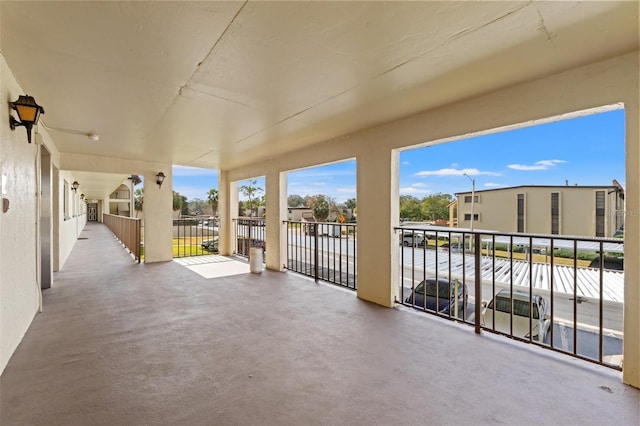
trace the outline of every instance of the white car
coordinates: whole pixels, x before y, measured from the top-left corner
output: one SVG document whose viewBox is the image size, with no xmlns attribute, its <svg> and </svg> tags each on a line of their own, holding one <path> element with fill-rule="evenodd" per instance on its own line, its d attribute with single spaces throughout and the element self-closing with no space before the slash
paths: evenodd
<svg viewBox="0 0 640 426">
<path fill-rule="evenodd" d="M 402 239 L 401 244 L 406 247 L 415 246 L 421 246 L 425 244 L 425 239 L 423 234 L 419 232 L 404 231 L 402 235 Z"/>
<path fill-rule="evenodd" d="M 549 306 L 546 300 L 542 296 L 535 294 L 530 298 L 529 293 L 515 291 L 512 293 L 508 290 L 500 290 L 491 302 L 482 301 L 483 308 L 481 322 L 482 326 L 489 329 L 494 329 L 502 333 L 511 334 L 510 323 L 512 318 L 513 329 L 512 336 L 529 339 L 531 335 L 533 341 L 544 342 L 551 323 L 549 316 Z M 513 300 L 513 315 L 511 315 L 511 303 Z M 532 313 L 530 317 L 530 305 L 532 309 Z"/>
</svg>

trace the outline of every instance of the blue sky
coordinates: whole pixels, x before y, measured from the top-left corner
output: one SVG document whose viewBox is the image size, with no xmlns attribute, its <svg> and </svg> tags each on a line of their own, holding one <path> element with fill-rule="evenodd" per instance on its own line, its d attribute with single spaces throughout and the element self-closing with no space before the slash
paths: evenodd
<svg viewBox="0 0 640 426">
<path fill-rule="evenodd" d="M 624 153 L 624 110 L 616 110 L 597 114 L 440 144 L 401 152 L 400 157 L 400 193 L 421 198 L 430 194 L 463 192 L 471 190 L 471 183 L 464 173 L 476 180 L 476 190 L 522 185 L 564 185 L 567 179 L 570 185 L 610 185 L 614 178 L 625 186 Z M 324 194 L 335 198 L 338 203 L 356 197 L 356 164 L 354 160 L 325 166 L 290 172 L 288 178 L 288 193 L 302 195 Z M 205 200 L 209 188 L 217 188 L 217 171 L 174 166 L 174 189 L 190 200 L 197 197 Z M 264 188 L 264 178 L 260 178 L 257 185 Z"/>
</svg>

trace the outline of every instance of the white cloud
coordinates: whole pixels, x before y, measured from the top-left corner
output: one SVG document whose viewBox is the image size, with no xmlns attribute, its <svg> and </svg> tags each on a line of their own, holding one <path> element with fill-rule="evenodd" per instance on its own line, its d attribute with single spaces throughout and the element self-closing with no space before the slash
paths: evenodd
<svg viewBox="0 0 640 426">
<path fill-rule="evenodd" d="M 488 182 L 483 185 L 485 187 L 499 187 L 504 186 L 501 184 Z"/>
<path fill-rule="evenodd" d="M 425 183 L 421 182 L 418 182 L 413 184 L 410 186 L 417 188 L 425 187 L 429 186 Z"/>
<path fill-rule="evenodd" d="M 410 162 L 405 160 L 406 161 L 402 161 L 401 165 L 405 165 L 404 166 L 410 165 Z"/>
<path fill-rule="evenodd" d="M 564 163 L 567 161 L 554 159 L 555 160 L 542 160 L 537 162 L 532 165 L 513 164 L 507 165 L 507 167 L 514 170 L 525 171 L 531 171 L 546 170 L 559 164 Z"/>
<path fill-rule="evenodd" d="M 409 187 L 401 187 L 399 190 L 400 195 L 425 195 L 430 193 L 433 191 L 426 189 L 422 189 L 414 187 L 416 186 L 411 186 Z"/>
<path fill-rule="evenodd" d="M 464 175 L 473 176 L 483 175 L 492 176 L 499 176 L 502 174 L 495 172 L 485 171 L 481 171 L 477 169 L 473 168 L 460 169 L 454 168 L 442 168 L 444 169 L 425 171 L 420 171 L 413 176 L 420 176 L 418 177 L 429 176 L 460 176 Z"/>
<path fill-rule="evenodd" d="M 174 185 L 173 190 L 177 192 L 181 195 L 187 197 L 188 201 L 192 201 L 196 198 L 203 200 L 207 200 L 208 189 L 204 189 L 203 187 L 199 187 L 183 185 L 177 185 L 179 186 Z"/>
<path fill-rule="evenodd" d="M 455 162 L 451 164 L 452 169 L 453 168 L 457 168 L 459 167 L 459 163 L 455 163 Z"/>
<path fill-rule="evenodd" d="M 198 168 L 194 167 L 180 166 L 174 165 L 172 168 L 172 172 L 173 176 L 218 176 L 218 171 L 213 169 Z"/>
<path fill-rule="evenodd" d="M 340 187 L 336 188 L 336 193 L 345 194 L 355 194 L 356 192 L 356 187 L 354 186 L 352 187 Z"/>
</svg>

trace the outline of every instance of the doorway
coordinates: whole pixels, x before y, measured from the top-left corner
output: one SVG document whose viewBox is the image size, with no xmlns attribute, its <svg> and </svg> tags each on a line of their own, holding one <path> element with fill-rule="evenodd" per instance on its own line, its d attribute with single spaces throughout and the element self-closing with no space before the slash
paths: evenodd
<svg viewBox="0 0 640 426">
<path fill-rule="evenodd" d="M 96 203 L 91 203 L 87 205 L 87 220 L 91 222 L 96 222 L 98 219 L 98 207 Z"/>
<path fill-rule="evenodd" d="M 49 151 L 41 144 L 40 161 L 40 279 L 41 288 L 46 289 L 50 288 L 52 283 L 52 248 L 51 244 L 52 240 L 52 179 L 51 156 Z"/>
</svg>

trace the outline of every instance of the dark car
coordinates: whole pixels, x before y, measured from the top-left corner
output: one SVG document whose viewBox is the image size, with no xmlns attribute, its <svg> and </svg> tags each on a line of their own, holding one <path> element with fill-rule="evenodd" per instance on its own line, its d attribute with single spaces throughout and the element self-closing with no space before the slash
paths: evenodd
<svg viewBox="0 0 640 426">
<path fill-rule="evenodd" d="M 425 307 L 430 310 L 445 314 L 455 314 L 455 301 L 458 300 L 458 313 L 467 312 L 467 304 L 468 294 L 467 287 L 461 283 L 458 284 L 457 295 L 455 293 L 455 281 L 450 281 L 445 278 L 439 278 L 436 282 L 436 278 L 429 278 L 421 282 L 416 286 L 411 295 L 406 298 L 405 303 L 412 304 L 418 308 Z M 426 306 L 425 304 L 425 287 L 426 289 Z"/>
<path fill-rule="evenodd" d="M 213 252 L 217 252 L 218 250 L 218 241 L 217 236 L 216 238 L 202 241 L 201 246 L 204 250 L 210 251 Z"/>
<path fill-rule="evenodd" d="M 621 271 L 624 270 L 624 258 L 620 257 L 613 257 L 605 256 L 603 260 L 604 260 L 604 264 L 603 269 L 613 270 L 617 270 Z M 590 262 L 589 267 L 594 268 L 600 268 L 600 257 L 597 257 Z"/>
</svg>

